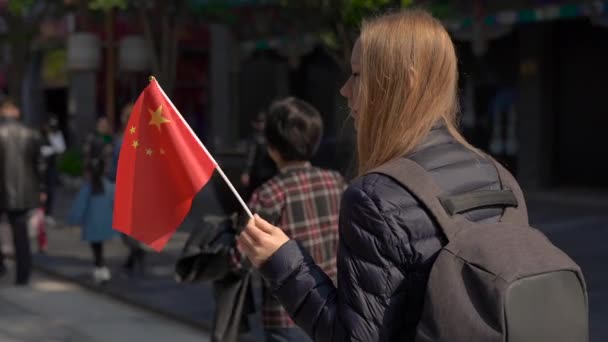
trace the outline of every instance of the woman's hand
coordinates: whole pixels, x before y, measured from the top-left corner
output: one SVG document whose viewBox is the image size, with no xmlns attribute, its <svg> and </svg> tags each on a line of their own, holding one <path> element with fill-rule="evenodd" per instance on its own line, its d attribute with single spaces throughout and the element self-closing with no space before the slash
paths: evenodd
<svg viewBox="0 0 608 342">
<path fill-rule="evenodd" d="M 256 214 L 253 219 L 250 219 L 246 227 L 240 235 L 238 242 L 239 248 L 248 258 L 257 269 L 265 262 L 284 244 L 289 240 L 286 234 L 279 228 L 272 225 L 260 217 Z"/>
</svg>

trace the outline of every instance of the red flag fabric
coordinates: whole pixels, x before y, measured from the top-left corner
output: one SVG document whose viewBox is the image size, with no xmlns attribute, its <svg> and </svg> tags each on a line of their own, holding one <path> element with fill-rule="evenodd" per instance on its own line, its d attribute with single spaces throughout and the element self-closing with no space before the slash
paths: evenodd
<svg viewBox="0 0 608 342">
<path fill-rule="evenodd" d="M 156 80 L 152 79 L 140 96 L 134 106 L 123 137 L 117 173 L 113 223 L 113 228 L 126 234 L 158 251 L 162 250 L 190 210 L 193 198 L 210 179 L 217 165 L 206 149 L 200 142 L 160 87 Z"/>
</svg>

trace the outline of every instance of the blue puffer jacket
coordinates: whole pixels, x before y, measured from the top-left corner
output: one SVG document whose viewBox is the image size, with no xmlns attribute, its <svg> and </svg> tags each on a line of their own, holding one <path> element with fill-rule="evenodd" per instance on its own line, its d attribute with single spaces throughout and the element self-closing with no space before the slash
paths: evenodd
<svg viewBox="0 0 608 342">
<path fill-rule="evenodd" d="M 282 246 L 260 269 L 277 297 L 296 322 L 302 328 L 316 341 L 413 341 L 415 331 L 422 309 L 426 285 L 431 267 L 445 239 L 441 231 L 413 195 L 389 177 L 378 174 L 367 174 L 353 181 L 343 196 L 339 223 L 340 237 L 338 256 L 338 287 L 331 281 L 296 242 L 291 241 Z M 443 126 L 432 130 L 423 143 L 407 157 L 417 162 L 427 170 L 446 194 L 454 195 L 476 190 L 499 188 L 497 172 L 492 164 L 456 142 Z M 468 212 L 468 219 L 475 221 L 497 221 L 502 209 L 481 209 Z"/>
</svg>

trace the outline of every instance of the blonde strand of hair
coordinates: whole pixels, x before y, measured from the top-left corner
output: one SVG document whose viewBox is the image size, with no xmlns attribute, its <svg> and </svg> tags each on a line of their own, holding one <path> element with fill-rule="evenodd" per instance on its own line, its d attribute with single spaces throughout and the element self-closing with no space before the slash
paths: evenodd
<svg viewBox="0 0 608 342">
<path fill-rule="evenodd" d="M 361 87 L 359 91 L 360 107 L 357 142 L 359 157 L 359 175 L 364 173 L 392 159 L 408 154 L 416 148 L 435 125 L 442 120 L 455 140 L 469 148 L 474 149 L 458 131 L 456 123 L 457 103 L 457 62 L 454 46 L 447 32 L 439 22 L 425 11 L 416 9 L 402 11 L 382 16 L 363 23 L 360 39 L 362 48 L 361 73 Z"/>
</svg>

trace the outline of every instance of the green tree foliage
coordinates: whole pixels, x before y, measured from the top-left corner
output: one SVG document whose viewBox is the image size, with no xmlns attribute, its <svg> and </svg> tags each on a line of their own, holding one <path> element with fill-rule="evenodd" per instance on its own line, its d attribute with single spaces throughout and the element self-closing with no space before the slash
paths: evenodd
<svg viewBox="0 0 608 342">
<path fill-rule="evenodd" d="M 8 8 L 11 14 L 19 16 L 23 15 L 28 8 L 31 8 L 35 1 L 33 0 L 12 0 L 8 2 Z"/>
<path fill-rule="evenodd" d="M 8 27 L 7 31 L 0 35 L 0 40 L 10 47 L 10 64 L 8 68 L 8 93 L 18 104 L 21 100 L 22 86 L 26 68 L 30 59 L 33 43 L 39 32 L 40 23 L 45 17 L 54 15 L 63 9 L 63 2 L 58 0 L 10 0 L 8 3 L 8 11 L 1 11 L 0 15 Z"/>
<path fill-rule="evenodd" d="M 296 15 L 302 16 L 304 12 L 307 16 L 307 19 L 311 21 L 311 26 L 316 28 L 321 40 L 338 65 L 345 71 L 349 69 L 350 52 L 358 31 L 360 24 L 364 18 L 391 9 L 408 7 L 414 5 L 414 0 L 300 0 L 296 1 L 292 0 L 281 0 L 281 5 L 288 10 L 290 10 Z"/>
<path fill-rule="evenodd" d="M 90 0 L 88 5 L 90 9 L 94 10 L 98 10 L 107 11 L 113 9 L 122 9 L 122 10 L 126 9 L 130 1 L 126 0 Z"/>
</svg>

